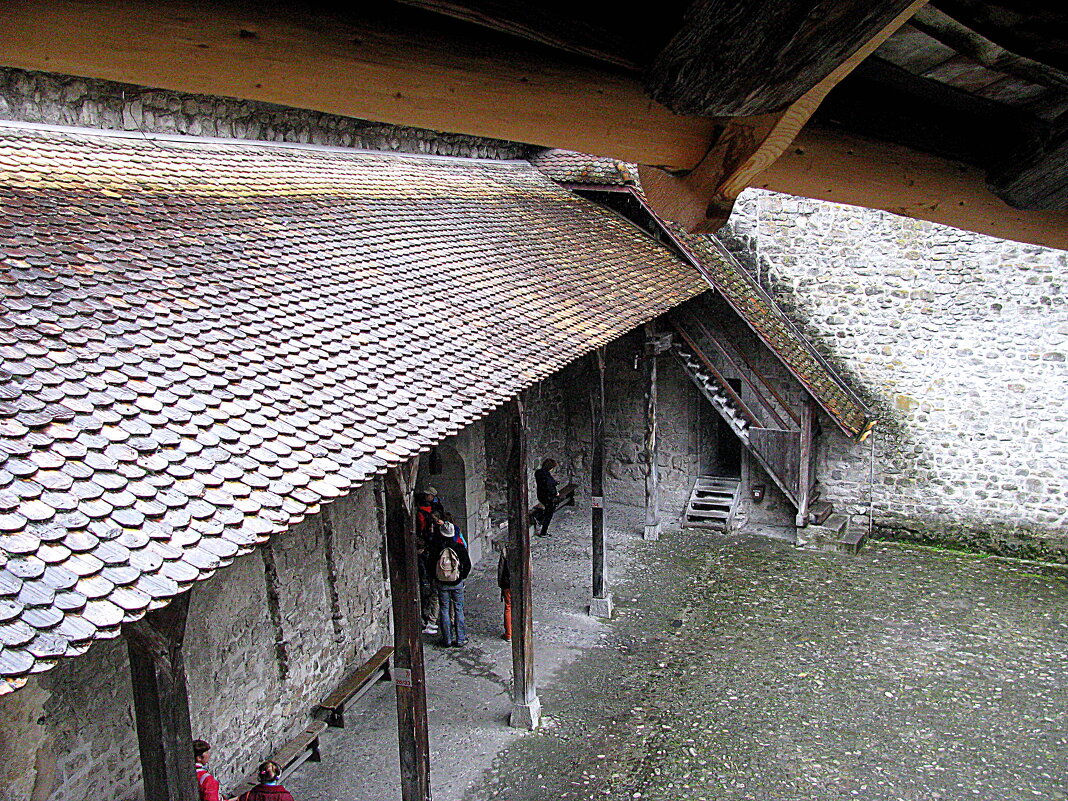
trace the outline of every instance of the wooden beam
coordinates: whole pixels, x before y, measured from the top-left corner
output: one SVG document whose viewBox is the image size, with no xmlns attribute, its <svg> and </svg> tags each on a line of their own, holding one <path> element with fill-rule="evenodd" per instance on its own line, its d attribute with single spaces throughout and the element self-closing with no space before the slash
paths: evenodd
<svg viewBox="0 0 1068 801">
<path fill-rule="evenodd" d="M 649 203 L 692 231 L 715 232 L 726 222 L 737 198 L 752 181 L 782 155 L 831 90 L 910 18 L 927 0 L 912 1 L 863 42 L 843 61 L 781 113 L 768 114 L 732 121 L 724 129 L 699 166 L 684 177 L 675 177 L 663 171 L 641 168 L 639 172 Z"/>
<path fill-rule="evenodd" d="M 534 44 L 492 41 L 455 32 L 447 19 L 432 25 L 407 20 L 354 22 L 279 10 L 275 5 L 200 4 L 175 0 L 99 0 L 15 0 L 0 6 L 0 65 L 128 82 L 145 86 L 271 102 L 384 122 L 561 147 L 676 170 L 693 170 L 709 152 L 714 136 L 728 121 L 677 116 L 649 101 L 637 79 L 549 53 Z M 1053 212 L 1018 212 L 996 200 L 979 171 L 963 171 L 947 183 L 941 179 L 960 165 L 867 140 L 863 149 L 871 160 L 871 174 L 838 173 L 838 164 L 813 164 L 813 157 L 840 157 L 839 134 L 805 130 L 805 159 L 793 158 L 790 151 L 767 169 L 768 179 L 753 178 L 751 186 L 773 183 L 783 191 L 832 198 L 1025 242 L 1064 248 L 1068 242 L 1068 216 Z M 653 208 L 669 219 L 684 220 L 672 208 L 705 211 L 713 195 L 664 192 Z M 750 143 L 739 133 L 738 159 L 745 160 L 767 136 L 754 129 Z M 655 179 L 647 179 L 646 191 L 656 194 Z"/>
<path fill-rule="evenodd" d="M 791 148 L 753 183 L 757 187 L 795 195 L 867 207 L 1002 238 L 1068 250 L 1068 210 L 1019 210 L 1011 207 L 988 190 L 982 169 L 826 128 L 807 128 L 800 133 Z"/>
<path fill-rule="evenodd" d="M 208 4 L 170 0 L 18 0 L 0 5 L 0 65 L 112 80 L 172 90 L 263 101 L 383 122 L 559 147 L 682 168 L 693 167 L 707 150 L 715 122 L 680 116 L 649 100 L 639 80 L 628 73 L 589 66 L 584 60 L 436 16 L 384 4 L 361 6 L 360 19 L 298 12 L 279 5 L 228 2 Z"/>
<path fill-rule="evenodd" d="M 394 633 L 393 676 L 397 700 L 402 801 L 431 801 L 430 764 L 424 662 L 421 633 L 422 627 L 419 591 L 419 577 L 413 518 L 414 504 L 413 490 L 418 468 L 418 457 L 404 465 L 388 470 L 384 479 L 386 499 L 386 539 L 390 576 Z"/>
<path fill-rule="evenodd" d="M 722 117 L 753 116 L 779 112 L 798 101 L 853 56 L 904 11 L 914 11 L 915 0 L 887 0 L 875 3 L 865 0 L 708 0 L 692 4 L 683 26 L 654 61 L 647 84 L 653 98 L 679 113 Z"/>
<path fill-rule="evenodd" d="M 989 173 L 990 182 L 998 196 L 1015 207 L 1031 209 L 1068 209 L 1068 119 L 1061 120 L 1043 137 L 1035 138 L 1008 152 L 1002 162 L 991 169 Z"/>
<path fill-rule="evenodd" d="M 658 394 L 657 389 L 657 357 L 658 353 L 655 328 L 655 324 L 649 323 L 644 325 L 645 415 L 645 428 L 643 454 L 645 465 L 645 518 L 643 539 L 648 540 L 658 540 L 660 535 L 658 450 L 659 442 L 657 419 Z"/>
<path fill-rule="evenodd" d="M 154 801 L 197 801 L 199 794 L 195 776 L 190 719 L 183 654 L 183 647 L 190 593 L 186 592 L 175 598 L 165 607 L 147 614 L 144 618 L 122 627 L 128 646 L 135 716 L 145 795 Z"/>
<path fill-rule="evenodd" d="M 510 725 L 517 728 L 536 729 L 540 724 L 541 708 L 535 685 L 533 640 L 532 579 L 529 515 L 527 438 L 525 410 L 523 396 L 518 396 L 507 404 L 509 440 L 507 475 L 509 506 L 508 524 L 510 543 L 508 554 L 513 614 L 512 654 L 513 658 L 513 706 L 510 717 Z"/>
<path fill-rule="evenodd" d="M 591 391 L 591 485 L 592 585 L 592 596 L 589 611 L 591 616 L 605 618 L 612 617 L 612 599 L 607 587 L 607 554 L 604 529 L 604 472 L 605 442 L 604 347 L 599 347 L 593 353 L 594 373 Z"/>
<path fill-rule="evenodd" d="M 806 393 L 802 400 L 800 427 L 798 484 L 798 497 L 797 512 L 795 523 L 797 527 L 803 527 L 807 525 L 809 512 L 813 477 L 812 473 L 814 450 L 814 420 L 815 412 L 812 401 Z"/>
</svg>

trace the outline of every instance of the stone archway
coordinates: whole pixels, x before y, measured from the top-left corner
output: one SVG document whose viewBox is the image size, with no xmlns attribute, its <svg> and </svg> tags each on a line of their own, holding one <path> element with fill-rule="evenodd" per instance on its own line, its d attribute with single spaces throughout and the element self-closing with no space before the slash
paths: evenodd
<svg viewBox="0 0 1068 801">
<path fill-rule="evenodd" d="M 467 478 L 465 461 L 459 452 L 451 444 L 443 443 L 437 446 L 435 456 L 421 459 L 418 483 L 419 490 L 431 486 L 435 488 L 446 511 L 451 512 L 457 524 L 466 536 L 470 537 L 472 533 L 468 529 Z"/>
</svg>

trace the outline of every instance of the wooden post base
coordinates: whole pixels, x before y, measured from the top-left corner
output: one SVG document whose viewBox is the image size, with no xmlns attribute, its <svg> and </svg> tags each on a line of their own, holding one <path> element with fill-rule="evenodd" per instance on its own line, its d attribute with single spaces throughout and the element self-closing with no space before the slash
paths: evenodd
<svg viewBox="0 0 1068 801">
<path fill-rule="evenodd" d="M 604 598 L 592 597 L 589 609 L 589 616 L 604 619 L 611 619 L 613 612 L 613 600 L 612 596 L 609 592 Z"/>
<path fill-rule="evenodd" d="M 644 526 L 643 539 L 647 541 L 654 541 L 659 540 L 661 531 L 661 526 L 659 521 L 652 523 L 646 523 Z"/>
<path fill-rule="evenodd" d="M 535 730 L 540 727 L 541 719 L 541 703 L 539 697 L 535 696 L 529 703 L 514 703 L 509 720 L 509 724 L 512 728 L 516 728 L 528 730 Z"/>
</svg>

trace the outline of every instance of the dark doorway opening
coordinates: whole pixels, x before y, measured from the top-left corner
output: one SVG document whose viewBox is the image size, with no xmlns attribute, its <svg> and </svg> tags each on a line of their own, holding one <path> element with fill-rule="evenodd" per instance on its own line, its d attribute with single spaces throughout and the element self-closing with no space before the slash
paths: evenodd
<svg viewBox="0 0 1068 801">
<path fill-rule="evenodd" d="M 717 451 L 713 475 L 725 477 L 740 478 L 741 474 L 742 448 L 740 440 L 731 427 L 720 415 L 716 414 L 717 427 L 716 434 Z M 741 393 L 741 381 L 737 379 L 728 379 L 728 382 L 736 393 Z"/>
</svg>

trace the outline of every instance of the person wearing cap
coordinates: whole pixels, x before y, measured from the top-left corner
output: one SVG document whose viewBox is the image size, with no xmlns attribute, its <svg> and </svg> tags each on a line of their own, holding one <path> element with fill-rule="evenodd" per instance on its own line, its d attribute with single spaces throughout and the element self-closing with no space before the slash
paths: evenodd
<svg viewBox="0 0 1068 801">
<path fill-rule="evenodd" d="M 220 785 L 218 781 L 211 773 L 208 767 L 211 747 L 206 741 L 199 739 L 193 741 L 193 751 L 195 762 L 196 779 L 198 787 L 200 801 L 221 801 L 220 792 Z"/>
</svg>

